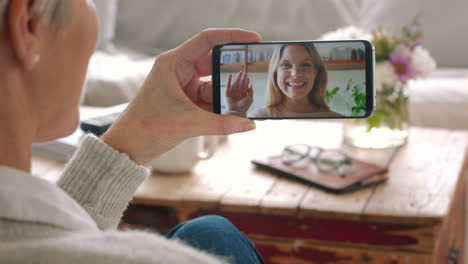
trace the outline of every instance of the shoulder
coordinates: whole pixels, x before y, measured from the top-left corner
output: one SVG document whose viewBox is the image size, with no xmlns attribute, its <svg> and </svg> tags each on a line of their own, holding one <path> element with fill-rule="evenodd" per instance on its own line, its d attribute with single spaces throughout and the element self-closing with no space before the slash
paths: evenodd
<svg viewBox="0 0 468 264">
<path fill-rule="evenodd" d="M 327 117 L 347 117 L 344 115 L 336 112 L 329 110 L 331 111 L 324 112 L 323 115 Z"/>
<path fill-rule="evenodd" d="M 253 110 L 250 114 L 249 112 L 248 117 L 259 118 L 275 117 L 277 113 L 273 107 L 264 107 Z"/>
<path fill-rule="evenodd" d="M 41 243 L 33 244 L 34 242 L 26 243 L 17 247 L 8 247 L 8 242 L 0 242 L 0 262 L 7 259 L 9 263 L 29 263 L 34 256 L 41 255 L 45 263 L 82 263 L 86 258 L 85 262 L 102 263 L 163 263 L 173 264 L 180 263 L 213 264 L 219 264 L 220 262 L 208 254 L 204 253 L 175 240 L 171 240 L 157 234 L 140 231 L 99 231 L 97 232 L 73 233 L 67 232 L 53 238 L 45 238 L 41 240 Z M 1 247 L 2 244 L 7 247 Z"/>
</svg>

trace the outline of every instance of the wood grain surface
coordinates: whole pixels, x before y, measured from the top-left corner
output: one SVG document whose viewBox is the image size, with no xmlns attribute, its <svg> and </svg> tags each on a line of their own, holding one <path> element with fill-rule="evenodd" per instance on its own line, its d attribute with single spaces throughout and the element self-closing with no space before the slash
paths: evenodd
<svg viewBox="0 0 468 264">
<path fill-rule="evenodd" d="M 219 208 L 236 211 L 295 215 L 320 215 L 326 217 L 392 221 L 396 219 L 403 222 L 440 222 L 448 212 L 465 159 L 468 141 L 467 133 L 437 129 L 411 128 L 408 143 L 401 148 L 388 151 L 353 149 L 341 144 L 341 124 L 332 122 L 294 121 L 257 121 L 257 130 L 247 133 L 231 135 L 227 141 L 220 145 L 216 155 L 209 160 L 199 162 L 191 173 L 175 175 L 166 175 L 154 173 L 146 182 L 141 185 L 134 197 L 134 202 L 139 203 L 175 206 L 190 205 L 202 208 Z M 303 143 L 326 148 L 341 148 L 354 157 L 381 165 L 388 164 L 390 173 L 388 182 L 379 186 L 347 194 L 335 195 L 265 172 L 256 170 L 250 162 L 253 158 L 279 154 L 285 145 Z M 48 158 L 34 155 L 32 162 L 33 173 L 52 181 L 57 180 L 65 164 Z"/>
<path fill-rule="evenodd" d="M 178 175 L 168 175 L 153 173 L 140 187 L 134 197 L 133 205 L 164 206 L 176 209 L 179 222 L 206 214 L 217 214 L 225 216 L 250 237 L 268 258 L 268 263 L 454 263 L 446 261 L 456 253 L 459 261 L 464 259 L 463 251 L 465 226 L 465 197 L 466 189 L 468 132 L 412 127 L 407 144 L 397 149 L 375 150 L 356 149 L 341 143 L 341 124 L 337 122 L 293 121 L 257 121 L 257 130 L 247 133 L 231 135 L 228 140 L 220 144 L 216 154 L 211 159 L 199 162 L 192 172 Z M 350 193 L 337 195 L 256 169 L 250 161 L 255 158 L 279 154 L 285 146 L 299 143 L 328 148 L 339 148 L 354 158 L 384 166 L 389 167 L 389 180 L 384 184 Z M 32 161 L 33 174 L 51 181 L 57 180 L 65 164 L 35 154 Z"/>
</svg>

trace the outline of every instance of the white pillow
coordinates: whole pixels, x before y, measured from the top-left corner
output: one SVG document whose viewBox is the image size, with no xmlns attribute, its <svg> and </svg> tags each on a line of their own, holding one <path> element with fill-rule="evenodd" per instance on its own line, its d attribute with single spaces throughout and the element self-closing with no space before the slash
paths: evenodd
<svg viewBox="0 0 468 264">
<path fill-rule="evenodd" d="M 410 109 L 409 114 L 410 124 L 416 126 L 437 127 L 451 129 L 468 129 L 468 96 L 468 69 L 461 69 L 447 68 L 445 69 L 439 69 L 432 74 L 428 79 L 412 81 L 409 86 L 410 98 Z"/>
<path fill-rule="evenodd" d="M 94 0 L 96 8 L 98 18 L 99 26 L 99 34 L 97 48 L 99 50 L 108 51 L 112 51 L 114 48 L 112 42 L 114 38 L 116 26 L 116 19 L 118 7 L 118 0 Z"/>
<path fill-rule="evenodd" d="M 127 102 L 135 95 L 153 66 L 154 61 L 154 57 L 142 57 L 130 50 L 127 50 L 117 47 L 117 52 L 110 54 L 108 52 L 96 51 L 91 58 L 89 65 L 87 74 L 86 89 L 82 104 L 93 106 L 98 106 L 102 107 L 115 105 Z"/>
<path fill-rule="evenodd" d="M 119 14 L 117 20 L 116 42 L 146 53 L 154 53 L 155 48 L 171 49 L 179 45 L 200 31 L 206 28 L 225 27 L 238 27 L 259 32 L 265 40 L 287 40 L 310 39 L 318 38 L 321 34 L 345 25 L 357 22 L 359 9 L 358 0 L 338 1 L 321 0 L 309 1 L 259 0 L 254 1 L 240 0 L 221 1 L 217 0 L 199 0 L 195 1 L 179 0 L 144 0 L 132 1 L 128 0 L 119 2 Z"/>
<path fill-rule="evenodd" d="M 429 50 L 432 56 L 436 59 L 438 66 L 459 67 L 468 67 L 468 54 L 467 50 L 468 44 L 468 21 L 467 17 L 468 11 L 468 0 L 447 0 L 443 1 L 439 0 L 399 0 L 385 1 L 363 0 L 359 26 L 366 30 L 370 30 L 374 29 L 380 25 L 384 25 L 390 27 L 395 27 L 410 23 L 417 14 L 421 14 L 420 22 L 422 23 L 424 37 L 423 46 Z"/>
</svg>

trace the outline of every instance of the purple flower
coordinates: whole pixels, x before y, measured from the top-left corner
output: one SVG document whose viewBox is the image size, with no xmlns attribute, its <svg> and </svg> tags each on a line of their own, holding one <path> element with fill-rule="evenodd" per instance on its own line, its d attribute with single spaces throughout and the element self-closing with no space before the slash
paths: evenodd
<svg viewBox="0 0 468 264">
<path fill-rule="evenodd" d="M 415 76 L 416 72 L 412 65 L 412 57 L 410 51 L 406 48 L 402 47 L 402 48 L 399 47 L 392 52 L 389 59 L 399 80 L 403 83 L 405 83 L 409 80 Z"/>
<path fill-rule="evenodd" d="M 413 49 L 418 46 L 421 46 L 424 38 L 422 37 L 424 36 L 420 35 L 416 37 L 415 42 L 412 48 Z"/>
</svg>

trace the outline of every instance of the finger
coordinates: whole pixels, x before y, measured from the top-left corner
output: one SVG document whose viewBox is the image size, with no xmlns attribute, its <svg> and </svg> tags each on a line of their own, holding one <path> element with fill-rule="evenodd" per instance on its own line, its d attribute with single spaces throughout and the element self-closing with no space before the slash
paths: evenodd
<svg viewBox="0 0 468 264">
<path fill-rule="evenodd" d="M 246 72 L 243 76 L 241 83 L 240 89 L 240 93 L 242 97 L 245 97 L 245 89 L 247 85 L 247 80 L 248 80 Z"/>
<path fill-rule="evenodd" d="M 247 76 L 246 81 L 246 83 L 244 87 L 243 94 L 244 97 L 247 96 L 248 90 L 250 86 L 250 80 Z"/>
<path fill-rule="evenodd" d="M 240 87 L 238 86 L 240 86 L 243 74 L 243 72 L 239 72 L 239 73 L 232 87 L 234 96 L 238 98 L 239 96 L 239 91 Z"/>
<path fill-rule="evenodd" d="M 253 87 L 251 83 L 248 90 L 248 96 L 249 98 L 253 98 Z"/>
<path fill-rule="evenodd" d="M 261 37 L 258 33 L 250 31 L 239 29 L 206 29 L 193 37 L 178 47 L 176 49 L 177 54 L 186 60 L 190 62 L 194 62 L 208 54 L 214 46 L 223 44 L 232 43 L 252 42 L 256 42 L 261 41 Z"/>
<path fill-rule="evenodd" d="M 212 85 L 212 81 L 210 80 L 205 80 L 201 79 L 199 82 L 199 95 L 198 97 L 200 102 L 210 104 L 212 103 L 212 90 L 213 92 Z"/>
<path fill-rule="evenodd" d="M 205 135 L 227 135 L 235 133 L 250 131 L 255 129 L 255 122 L 246 118 L 232 115 L 223 115 L 211 113 L 204 112 L 200 119 L 205 119 L 202 134 Z"/>
<path fill-rule="evenodd" d="M 198 60 L 197 60 L 195 64 L 196 70 L 199 76 L 202 77 L 212 75 L 212 54 L 210 51 L 209 53 Z"/>
<path fill-rule="evenodd" d="M 232 94 L 231 84 L 232 78 L 232 74 L 230 74 L 229 73 L 227 82 L 226 87 L 226 96 L 231 96 Z"/>
<path fill-rule="evenodd" d="M 212 112 L 213 110 L 213 104 L 211 103 L 200 103 L 198 106 L 202 109 L 208 112 Z"/>
</svg>

